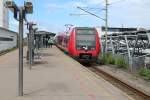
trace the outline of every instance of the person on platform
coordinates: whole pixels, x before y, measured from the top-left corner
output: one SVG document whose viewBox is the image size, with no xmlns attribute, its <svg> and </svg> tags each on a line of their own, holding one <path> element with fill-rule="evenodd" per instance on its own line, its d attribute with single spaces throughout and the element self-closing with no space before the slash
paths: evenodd
<svg viewBox="0 0 150 100">
<path fill-rule="evenodd" d="M 50 47 L 51 49 L 53 44 L 54 43 L 52 38 L 51 37 L 48 41 L 48 43 Z"/>
</svg>

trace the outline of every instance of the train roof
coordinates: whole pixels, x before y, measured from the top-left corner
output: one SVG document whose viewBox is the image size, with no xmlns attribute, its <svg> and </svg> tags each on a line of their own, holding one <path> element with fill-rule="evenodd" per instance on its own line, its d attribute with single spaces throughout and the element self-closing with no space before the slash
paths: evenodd
<svg viewBox="0 0 150 100">
<path fill-rule="evenodd" d="M 75 27 L 75 29 L 96 29 L 93 27 Z"/>
</svg>

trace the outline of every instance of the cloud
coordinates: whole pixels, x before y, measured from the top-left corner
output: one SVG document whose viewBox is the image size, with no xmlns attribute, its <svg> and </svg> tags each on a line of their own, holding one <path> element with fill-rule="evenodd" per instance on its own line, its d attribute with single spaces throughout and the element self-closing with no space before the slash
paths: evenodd
<svg viewBox="0 0 150 100">
<path fill-rule="evenodd" d="M 85 1 L 89 4 L 100 4 L 104 3 L 104 0 L 83 0 Z"/>
<path fill-rule="evenodd" d="M 148 22 L 150 14 L 150 0 L 107 0 L 110 2 L 108 3 L 113 5 L 110 5 L 109 6 L 109 25 L 116 26 L 120 26 L 121 24 L 125 24 L 127 26 L 136 26 L 140 25 L 145 27 L 149 27 L 150 25 Z M 85 7 L 101 8 L 100 9 L 105 7 L 105 0 L 82 0 L 78 1 L 71 1 L 63 3 L 56 4 L 52 3 L 49 3 L 48 6 L 49 8 L 60 9 L 74 9 L 78 6 Z M 96 14 L 103 17 L 105 13 L 103 12 L 97 11 L 98 12 L 94 13 Z M 88 11 L 95 12 L 93 11 L 95 10 L 90 10 Z M 81 13 L 80 12 L 78 9 L 77 12 Z M 93 17 L 87 17 L 90 18 L 95 18 Z"/>
<path fill-rule="evenodd" d="M 40 20 L 37 24 L 38 30 L 41 31 L 50 31 L 51 32 L 58 33 L 59 31 L 65 29 L 63 27 L 55 24 L 52 24 L 43 20 L 41 22 Z"/>
<path fill-rule="evenodd" d="M 40 26 L 39 29 L 40 30 L 44 31 L 48 31 L 49 29 L 48 28 L 44 26 Z"/>
<path fill-rule="evenodd" d="M 50 8 L 59 9 L 67 9 L 74 8 L 78 6 L 85 7 L 88 5 L 82 2 L 72 1 L 71 1 L 63 4 L 61 4 L 51 3 L 47 5 L 47 9 L 48 8 L 52 9 Z"/>
<path fill-rule="evenodd" d="M 18 33 L 19 33 L 19 22 L 17 21 L 11 16 L 9 23 L 9 29 Z M 24 37 L 28 36 L 25 34 L 29 32 L 28 31 L 26 28 L 26 25 L 24 25 L 24 31 L 23 29 L 24 33 Z"/>
<path fill-rule="evenodd" d="M 126 0 L 123 2 L 117 3 L 113 5 L 110 5 L 109 8 L 109 20 L 110 24 L 114 25 L 118 25 L 119 23 L 121 26 L 121 23 L 126 25 L 127 26 L 140 26 L 138 25 L 145 27 L 149 27 L 150 25 L 150 23 L 148 26 L 148 22 L 150 14 L 150 13 L 147 12 L 150 12 L 150 1 L 148 0 Z"/>
</svg>

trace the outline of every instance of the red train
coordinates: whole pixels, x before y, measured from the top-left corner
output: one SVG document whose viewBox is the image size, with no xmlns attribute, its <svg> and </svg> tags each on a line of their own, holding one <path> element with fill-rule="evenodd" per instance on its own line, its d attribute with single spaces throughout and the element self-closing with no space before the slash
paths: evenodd
<svg viewBox="0 0 150 100">
<path fill-rule="evenodd" d="M 56 44 L 59 48 L 63 50 L 71 56 L 77 60 L 81 62 L 92 62 L 97 60 L 99 54 L 101 49 L 99 37 L 97 30 L 95 28 L 83 27 L 77 27 L 73 28 L 70 32 L 66 32 L 57 36 L 56 39 Z"/>
</svg>

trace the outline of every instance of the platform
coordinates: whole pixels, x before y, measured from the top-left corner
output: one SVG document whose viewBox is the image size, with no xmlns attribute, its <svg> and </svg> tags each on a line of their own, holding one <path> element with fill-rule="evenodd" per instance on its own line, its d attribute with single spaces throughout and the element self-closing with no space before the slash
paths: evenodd
<svg viewBox="0 0 150 100">
<path fill-rule="evenodd" d="M 17 82 L 18 74 L 18 50 L 12 52 L 7 54 L 0 57 L 0 100 L 133 100 L 132 98 L 128 96 L 120 90 L 115 87 L 103 79 L 92 72 L 85 68 L 77 62 L 72 59 L 55 47 L 51 48 L 43 49 L 40 50 L 41 58 L 42 59 L 37 59 L 35 60 L 35 64 L 32 68 L 32 70 L 29 70 L 28 66 L 25 59 L 24 60 L 24 96 L 22 97 L 18 97 L 17 94 L 17 90 L 18 80 Z"/>
</svg>

